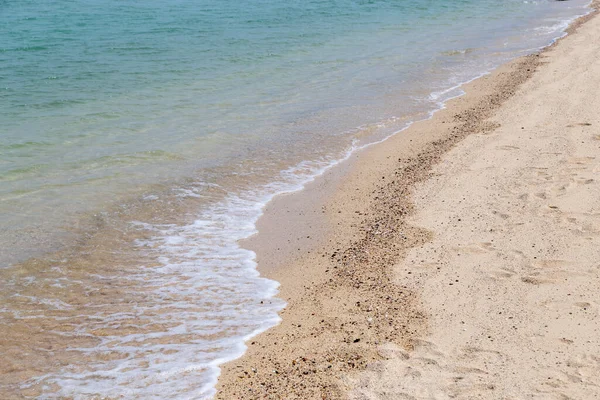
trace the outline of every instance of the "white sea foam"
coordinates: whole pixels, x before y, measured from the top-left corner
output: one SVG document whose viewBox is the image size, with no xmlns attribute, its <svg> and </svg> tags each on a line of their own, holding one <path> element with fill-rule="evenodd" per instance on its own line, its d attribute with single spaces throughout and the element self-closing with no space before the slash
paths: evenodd
<svg viewBox="0 0 600 400">
<path fill-rule="evenodd" d="M 96 394 L 128 398 L 208 398 L 214 395 L 220 364 L 241 356 L 246 348 L 244 342 L 280 322 L 278 314 L 285 302 L 276 298 L 278 283 L 261 277 L 256 270 L 255 254 L 239 246 L 238 241 L 256 233 L 256 223 L 265 205 L 276 195 L 301 190 L 304 185 L 351 155 L 358 147 L 352 146 L 339 159 L 304 162 L 281 172 L 279 180 L 255 189 L 227 196 L 224 200 L 203 210 L 193 223 L 186 225 L 154 225 L 142 222 L 132 222 L 132 227 L 152 233 L 150 238 L 135 242 L 138 247 L 156 258 L 160 265 L 125 278 L 146 286 L 148 303 L 134 305 L 129 312 L 95 313 L 84 316 L 85 322 L 73 332 L 62 334 L 76 336 L 90 336 L 90 325 L 97 329 L 126 329 L 134 320 L 135 328 L 149 329 L 141 333 L 100 336 L 101 343 L 91 348 L 83 347 L 69 349 L 86 354 L 119 353 L 117 360 L 88 365 L 84 371 L 67 370 L 33 379 L 27 386 L 38 383 L 59 385 L 60 391 L 46 397 L 70 396 L 82 399 Z M 30 299 L 54 307 L 67 307 L 42 299 Z M 160 331 L 153 331 L 151 327 L 157 323 L 166 324 Z M 98 275 L 94 278 L 101 281 L 111 277 Z"/>
</svg>

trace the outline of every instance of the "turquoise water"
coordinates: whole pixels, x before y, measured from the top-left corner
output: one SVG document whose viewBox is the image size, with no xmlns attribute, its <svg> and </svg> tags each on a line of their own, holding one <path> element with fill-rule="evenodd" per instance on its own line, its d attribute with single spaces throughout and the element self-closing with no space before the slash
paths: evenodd
<svg viewBox="0 0 600 400">
<path fill-rule="evenodd" d="M 82 354 L 66 363 L 36 369 L 23 365 L 27 378 L 6 383 L 8 394 L 35 388 L 48 396 L 100 394 L 180 397 L 210 396 L 220 363 L 244 352 L 243 340 L 277 322 L 282 302 L 272 299 L 278 284 L 257 277 L 252 253 L 239 248 L 236 241 L 253 234 L 262 208 L 276 193 L 301 189 L 302 184 L 360 147 L 382 139 L 439 108 L 445 99 L 460 94 L 460 85 L 517 56 L 539 49 L 561 35 L 569 20 L 586 12 L 587 1 L 461 0 L 387 0 L 223 1 L 205 0 L 157 1 L 0 1 L 0 262 L 3 268 L 2 317 L 7 327 L 25 318 L 67 320 L 91 338 L 100 323 L 118 320 L 117 314 L 152 322 L 157 307 L 179 309 L 160 315 L 173 323 L 153 351 L 131 348 L 131 336 L 115 333 L 76 350 Z M 135 232 L 102 251 L 129 254 L 124 260 L 93 263 L 88 276 L 70 260 L 25 273 L 15 263 L 79 243 L 87 225 L 74 234 L 70 228 L 99 215 L 104 219 L 100 230 L 128 226 Z M 119 282 L 123 291 L 141 296 L 140 285 L 146 285 L 144 306 L 114 308 L 102 303 L 77 303 L 67 295 L 75 281 L 85 291 L 100 290 L 106 282 Z M 128 354 L 106 363 L 89 354 L 108 350 Z M 178 329 L 212 338 L 184 342 Z M 13 339 L 19 351 L 32 350 L 37 345 Z M 82 319 L 90 304 L 101 310 Z M 137 332 L 136 341 L 150 334 L 150 328 Z M 71 335 L 59 334 L 68 350 Z M 111 270 L 107 265 L 129 265 L 128 269 Z M 171 356 L 161 357 L 167 342 Z M 182 313 L 194 303 L 194 313 Z M 270 307 L 253 306 L 269 300 Z M 76 365 L 92 364 L 86 371 Z M 176 200 L 178 207 L 164 206 Z"/>
<path fill-rule="evenodd" d="M 231 1 L 105 1 L 69 1 L 47 2 L 31 0 L 0 4 L 0 186 L 0 219 L 13 229 L 20 229 L 18 248 L 36 247 L 36 237 L 53 233 L 59 226 L 73 222 L 64 215 L 101 207 L 104 201 L 130 192 L 132 187 L 190 175 L 200 167 L 231 166 L 242 158 L 274 157 L 289 166 L 311 156 L 304 148 L 325 148 L 312 159 L 337 156 L 350 143 L 350 132 L 362 126 L 422 112 L 433 105 L 424 103 L 426 94 L 472 77 L 520 51 L 546 44 L 562 21 L 581 11 L 582 2 L 524 1 L 292 1 L 288 2 L 254 1 L 243 3 Z M 549 32 L 530 32 L 541 26 L 549 27 Z"/>
</svg>

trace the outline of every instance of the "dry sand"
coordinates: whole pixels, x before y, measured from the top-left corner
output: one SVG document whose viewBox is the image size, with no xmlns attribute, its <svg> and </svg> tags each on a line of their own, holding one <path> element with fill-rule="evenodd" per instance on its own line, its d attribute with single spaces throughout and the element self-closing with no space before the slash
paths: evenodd
<svg viewBox="0 0 600 400">
<path fill-rule="evenodd" d="M 269 206 L 259 225 L 260 234 L 245 244 L 256 252 L 261 273 L 282 283 L 280 296 L 288 302 L 280 325 L 253 339 L 245 356 L 225 366 L 219 384 L 218 399 L 403 399 L 492 398 L 588 399 L 600 397 L 600 298 L 600 182 L 597 178 L 600 168 L 600 18 L 588 18 L 588 22 L 544 53 L 522 58 L 466 86 L 467 95 L 452 101 L 445 110 L 381 144 L 354 156 L 350 162 L 318 179 L 300 194 L 279 197 Z"/>
</svg>

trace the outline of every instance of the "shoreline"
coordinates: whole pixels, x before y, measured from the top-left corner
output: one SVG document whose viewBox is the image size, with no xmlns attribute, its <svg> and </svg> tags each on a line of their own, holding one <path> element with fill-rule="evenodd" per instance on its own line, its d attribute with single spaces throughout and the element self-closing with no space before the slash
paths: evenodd
<svg viewBox="0 0 600 400">
<path fill-rule="evenodd" d="M 177 180 L 136 188 L 140 196 L 114 198 L 114 203 L 90 213 L 73 213 L 74 223 L 65 224 L 65 238 L 57 241 L 55 250 L 20 262 L 3 271 L 11 290 L 6 291 L 7 318 L 1 343 L 7 354 L 1 391 L 14 395 L 36 396 L 45 393 L 57 396 L 69 396 L 79 392 L 95 392 L 110 396 L 161 392 L 164 388 L 185 390 L 186 381 L 177 379 L 178 374 L 192 374 L 207 385 L 195 386 L 190 376 L 190 389 L 199 397 L 212 395 L 221 363 L 244 352 L 243 340 L 279 320 L 277 312 L 283 302 L 274 296 L 278 282 L 266 282 L 258 277 L 253 262 L 253 252 L 237 247 L 238 238 L 254 233 L 254 219 L 271 197 L 268 190 L 240 208 L 247 214 L 223 226 L 218 222 L 238 213 L 227 207 L 227 192 L 212 182 L 183 177 Z M 287 205 L 266 208 L 280 214 L 273 226 L 266 228 L 272 238 L 267 240 L 265 234 L 245 240 L 250 249 L 260 248 L 261 271 L 271 268 L 279 277 L 291 297 L 304 296 L 303 288 L 294 284 L 318 273 L 299 265 L 306 262 L 317 264 L 325 260 L 313 261 L 305 256 L 333 255 L 323 241 L 331 239 L 339 249 L 359 244 L 352 252 L 359 252 L 364 243 L 358 243 L 365 232 L 357 228 L 374 214 L 362 200 L 370 196 L 369 190 L 379 190 L 377 185 L 367 188 L 360 183 L 360 193 L 346 188 L 351 197 L 339 199 L 339 205 L 330 202 L 338 188 L 345 185 L 345 174 L 352 175 L 355 161 L 336 164 L 331 172 L 310 185 L 318 188 L 300 196 L 280 196 Z M 224 268 L 223 287 L 204 279 L 203 267 L 220 257 L 197 258 L 198 253 L 215 254 L 215 236 L 203 237 L 212 228 L 217 237 L 226 238 L 238 257 L 236 261 L 226 263 L 248 267 L 231 274 Z M 388 273 L 381 269 L 368 278 L 385 282 L 402 292 L 408 317 L 424 320 L 417 307 L 419 296 L 389 280 Z M 356 295 L 354 285 L 364 285 L 349 274 L 328 285 L 332 303 Z M 236 323 L 249 325 L 232 341 L 227 340 L 232 325 L 221 323 L 235 299 L 227 296 L 232 289 L 239 300 L 239 313 Z M 339 361 L 335 368 L 349 370 L 365 363 L 360 352 L 342 353 L 336 348 L 330 359 Z M 363 326 L 351 315 L 342 322 L 331 320 L 333 328 L 344 332 L 346 342 L 366 343 L 366 338 L 354 336 L 352 325 Z M 270 190 L 279 185 L 298 188 L 301 184 L 268 180 L 264 175 L 253 183 L 263 182 Z M 383 122 L 387 135 L 409 121 L 407 117 Z M 431 137 L 425 134 L 426 142 L 418 138 L 404 154 L 406 159 L 427 144 Z M 203 324 L 213 320 L 227 332 L 221 336 L 203 328 Z M 397 335 L 393 328 L 374 323 L 375 335 Z M 197 317 L 189 317 L 173 305 L 182 302 L 189 305 Z M 228 174 L 229 184 L 248 183 L 245 175 Z M 298 265 L 293 271 L 276 271 L 280 264 L 291 264 L 290 259 Z M 362 149 L 350 156 L 357 161 L 372 150 L 356 145 Z M 156 353 L 163 361 L 147 369 L 145 362 L 152 358 Z M 130 335 L 145 336 L 138 346 L 130 346 Z M 408 331 L 421 328 L 406 321 L 398 329 Z M 321 282 L 330 279 L 326 267 L 321 269 Z M 379 255 L 388 262 L 399 255 L 383 253 Z M 181 293 L 169 290 L 175 281 L 180 283 Z M 250 200 L 233 192 L 233 202 Z M 198 210 L 210 210 L 208 219 L 198 215 Z M 424 112 L 411 115 L 417 120 L 431 114 Z M 449 97 L 458 86 L 440 92 Z M 388 299 L 375 298 L 372 302 L 389 303 Z M 315 160 L 316 169 L 322 171 L 323 163 Z M 52 244 L 41 230 L 36 234 Z M 215 316 L 214 310 L 227 310 L 220 316 Z M 69 371 L 81 371 L 74 380 Z M 169 342 L 170 349 L 165 353 L 163 344 Z M 305 162 L 290 167 L 293 172 Z M 427 233 L 414 230 L 415 237 Z M 116 370 L 127 370 L 127 375 L 119 374 Z M 214 306 L 216 300 L 227 307 Z M 334 235 L 340 229 L 345 237 Z M 390 313 L 401 312 L 392 306 Z M 222 302 L 215 293 L 224 294 Z M 389 163 L 389 174 L 395 172 Z M 270 217 L 258 224 L 269 223 Z M 365 125 L 365 133 L 373 127 Z M 207 366 L 189 368 L 185 365 Z M 177 323 L 182 329 L 172 329 Z M 211 296 L 200 296 L 209 291 Z"/>
<path fill-rule="evenodd" d="M 177 386 L 177 375 L 193 371 L 201 381 L 209 381 L 204 387 L 196 388 L 190 376 L 190 384 L 200 398 L 212 392 L 220 366 L 233 352 L 217 353 L 223 346 L 216 344 L 206 353 L 202 347 L 191 352 L 189 346 L 199 338 L 211 340 L 218 336 L 197 327 L 208 320 L 196 316 L 204 311 L 202 270 L 186 269 L 192 264 L 203 267 L 205 259 L 181 260 L 184 254 L 193 254 L 206 245 L 206 254 L 215 250 L 214 240 L 197 240 L 203 234 L 192 228 L 198 220 L 197 210 L 210 203 L 203 195 L 219 197 L 225 192 L 209 183 L 183 177 L 179 181 L 157 182 L 142 191 L 144 195 L 83 215 L 72 213 L 77 223 L 69 224 L 57 250 L 13 265 L 3 272 L 11 289 L 7 291 L 7 308 L 13 315 L 5 325 L 3 343 L 7 356 L 2 390 L 10 394 L 35 396 L 47 391 L 56 396 L 67 396 L 100 382 L 95 391 L 117 397 L 122 390 L 131 395 L 130 382 L 148 380 L 142 385 L 150 393 Z M 271 320 L 263 316 L 283 303 L 280 298 L 272 296 L 281 281 L 288 299 L 317 293 L 318 305 L 342 311 L 342 318 L 329 321 L 326 328 L 314 322 L 316 329 L 336 329 L 341 336 L 332 337 L 331 354 L 325 359 L 337 361 L 331 368 L 355 372 L 368 361 L 362 350 L 345 353 L 335 346 L 339 338 L 355 347 L 376 341 L 378 337 L 419 336 L 426 327 L 427 317 L 419 308 L 422 296 L 393 277 L 388 268 L 379 268 L 366 275 L 354 272 L 374 256 L 378 265 L 393 264 L 409 246 L 430 240 L 430 232 L 407 225 L 394 226 L 414 210 L 408 198 L 396 201 L 394 193 L 407 194 L 404 187 L 385 185 L 377 175 L 385 173 L 387 181 L 397 173 L 398 155 L 402 155 L 406 174 L 402 182 L 407 187 L 424 173 L 411 154 L 422 150 L 425 159 L 440 150 L 426 147 L 438 136 L 427 132 L 409 142 L 394 142 L 403 149 L 386 151 L 361 148 L 345 162 L 318 178 L 305 193 L 279 196 L 274 203 L 264 196 L 270 216 L 260 221 L 261 235 L 238 240 L 241 229 L 227 230 L 215 225 L 215 231 L 242 253 L 241 262 L 249 270 L 227 276 L 225 290 L 250 295 L 241 303 L 238 321 L 278 323 L 278 313 L 270 312 Z M 370 299 L 364 288 L 380 286 L 381 282 L 403 295 L 391 300 L 405 303 L 400 310 L 379 294 Z M 183 287 L 198 285 L 185 296 L 168 296 L 168 301 L 156 301 L 158 295 L 163 296 L 175 279 L 180 279 Z M 316 317 L 315 304 L 303 303 L 305 307 L 288 333 L 293 336 L 305 330 L 304 316 Z M 124 352 L 118 343 L 134 334 L 147 335 L 134 356 L 129 345 Z M 96 378 L 112 364 L 137 377 L 129 381 L 117 372 L 112 380 Z M 257 249 L 262 276 L 279 276 L 266 290 L 253 264 L 254 253 L 247 249 Z M 188 319 L 173 304 L 184 300 L 197 315 Z M 64 385 L 63 371 L 82 371 L 75 383 Z M 227 226 L 242 227 L 261 211 L 256 207 L 249 207 L 253 214 Z M 178 323 L 184 328 L 170 338 L 156 336 Z M 379 168 L 360 167 L 366 154 L 372 164 L 389 157 Z M 243 353 L 243 339 L 255 335 L 239 335 L 236 344 L 227 348 Z M 145 362 L 153 350 L 163 361 L 147 368 Z M 388 326 L 372 319 L 374 314 L 396 320 L 397 324 Z M 378 220 L 376 216 L 386 214 L 386 206 L 399 208 L 397 213 Z M 258 288 L 249 288 L 245 273 L 259 281 Z M 331 392 L 339 393 L 337 385 L 325 377 L 325 384 Z M 368 337 L 355 336 L 362 329 L 375 329 Z M 186 353 L 193 356 L 207 354 L 209 359 L 185 359 Z M 232 182 L 246 182 L 245 176 L 230 176 Z M 159 275 L 141 277 L 146 271 L 160 271 Z M 386 244 L 396 248 L 392 253 L 381 248 Z M 353 300 L 358 311 L 343 304 Z M 317 369 L 304 368 L 302 373 L 313 374 Z M 236 213 L 219 209 L 226 218 Z M 240 286 L 234 286 L 233 275 L 240 278 Z M 184 365 L 202 365 L 210 368 L 188 368 Z M 300 356 L 293 365 L 302 365 L 304 356 Z M 169 379 L 155 383 L 153 376 Z M 251 236 L 255 230 L 253 224 L 246 233 Z M 166 341 L 172 348 L 163 353 Z M 378 349 L 372 359 L 381 359 Z M 173 369 L 171 360 L 182 366 Z M 204 297 L 214 303 L 216 296 Z M 367 324 L 359 318 L 367 314 Z M 84 347 L 94 351 L 77 352 Z M 236 243 L 246 244 L 241 250 Z M 222 317 L 215 317 L 218 326 Z M 309 343 L 304 349 L 316 347 Z"/>
<path fill-rule="evenodd" d="M 469 135 L 493 132 L 498 126 L 488 120 L 542 64 L 543 55 L 558 46 L 585 22 L 597 14 L 593 11 L 575 21 L 564 36 L 538 54 L 517 59 L 466 85 L 466 95 L 451 100 L 430 119 L 418 122 L 380 144 L 352 155 L 351 159 L 311 183 L 300 193 L 279 196 L 270 203 L 258 223 L 259 234 L 243 242 L 244 247 L 256 251 L 260 274 L 281 283 L 279 296 L 289 304 L 280 314 L 283 320 L 281 324 L 252 339 L 244 356 L 222 366 L 216 398 L 344 398 L 350 387 L 348 379 L 383 359 L 388 351 L 400 354 L 415 348 L 430 331 L 430 310 L 424 310 L 420 287 L 423 283 L 420 274 L 408 271 L 400 278 L 391 270 L 413 249 L 432 240 L 432 232 L 408 223 L 415 211 L 411 197 L 415 186 L 431 177 L 431 170 L 451 148 Z"/>
</svg>

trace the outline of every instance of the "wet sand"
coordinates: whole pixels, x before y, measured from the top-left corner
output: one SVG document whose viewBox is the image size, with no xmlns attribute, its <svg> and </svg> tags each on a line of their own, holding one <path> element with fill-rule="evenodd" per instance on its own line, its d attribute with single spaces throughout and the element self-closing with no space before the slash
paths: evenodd
<svg viewBox="0 0 600 400">
<path fill-rule="evenodd" d="M 592 398 L 600 395 L 600 353 L 597 293 L 600 288 L 600 187 L 595 176 L 600 170 L 600 119 L 598 115 L 600 76 L 599 51 L 600 20 L 591 15 L 574 24 L 569 35 L 542 53 L 521 58 L 465 86 L 466 95 L 450 102 L 445 109 L 384 142 L 354 155 L 351 160 L 310 184 L 302 193 L 279 197 L 269 205 L 259 224 L 260 233 L 244 244 L 256 252 L 261 274 L 281 282 L 281 296 L 288 304 L 280 325 L 249 341 L 247 355 L 224 366 L 216 399 L 266 399 L 533 398 Z"/>
</svg>

